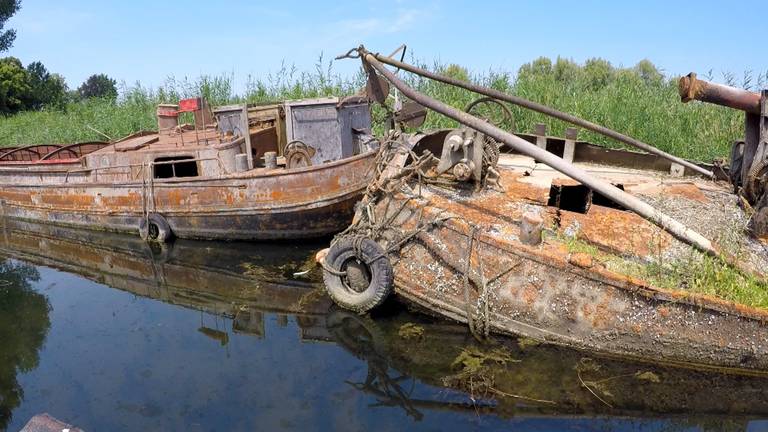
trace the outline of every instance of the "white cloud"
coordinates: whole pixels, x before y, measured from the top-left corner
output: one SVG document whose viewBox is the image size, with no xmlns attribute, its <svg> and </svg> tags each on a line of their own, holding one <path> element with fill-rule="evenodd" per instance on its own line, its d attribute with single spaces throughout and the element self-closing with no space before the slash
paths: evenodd
<svg viewBox="0 0 768 432">
<path fill-rule="evenodd" d="M 414 26 L 423 13 L 421 9 L 398 9 L 394 15 L 386 17 L 373 17 L 367 18 L 347 19 L 331 23 L 328 27 L 328 36 L 332 39 L 346 39 L 351 37 L 360 38 L 381 34 L 390 34 L 408 30 Z"/>
</svg>

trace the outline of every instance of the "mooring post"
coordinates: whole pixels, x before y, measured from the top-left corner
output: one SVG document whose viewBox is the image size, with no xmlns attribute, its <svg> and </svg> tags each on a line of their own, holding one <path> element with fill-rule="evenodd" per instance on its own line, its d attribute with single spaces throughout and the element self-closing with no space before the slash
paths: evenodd
<svg viewBox="0 0 768 432">
<path fill-rule="evenodd" d="M 546 132 L 547 128 L 545 124 L 541 123 L 536 123 L 534 129 L 534 134 L 536 137 L 536 145 L 540 148 L 546 150 L 547 145 L 547 141 Z"/>
<path fill-rule="evenodd" d="M 578 132 L 576 128 L 572 128 L 568 127 L 565 132 L 565 140 L 563 156 L 563 160 L 570 163 L 574 161 L 575 150 L 575 146 Z"/>
</svg>

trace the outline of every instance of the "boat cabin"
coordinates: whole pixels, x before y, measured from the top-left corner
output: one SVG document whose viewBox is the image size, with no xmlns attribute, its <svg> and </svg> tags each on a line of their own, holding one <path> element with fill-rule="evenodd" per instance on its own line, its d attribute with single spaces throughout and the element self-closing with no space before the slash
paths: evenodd
<svg viewBox="0 0 768 432">
<path fill-rule="evenodd" d="M 267 170 L 288 169 L 316 166 L 361 154 L 372 149 L 371 118 L 368 101 L 358 97 L 344 98 L 328 97 L 261 105 L 245 104 L 223 106 L 212 109 L 203 98 L 184 99 L 177 104 L 162 104 L 157 107 L 158 132 L 137 132 L 114 142 L 91 142 L 66 145 L 47 144 L 9 148 L 0 153 L 0 172 L 40 182 L 104 182 L 160 181 L 194 177 L 215 178 L 241 175 L 246 172 L 259 173 Z"/>
</svg>

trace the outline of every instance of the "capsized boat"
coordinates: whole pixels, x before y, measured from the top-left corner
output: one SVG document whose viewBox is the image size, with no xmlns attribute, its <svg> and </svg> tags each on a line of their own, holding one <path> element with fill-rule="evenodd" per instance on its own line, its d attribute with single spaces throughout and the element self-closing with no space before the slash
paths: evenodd
<svg viewBox="0 0 768 432">
<path fill-rule="evenodd" d="M 349 224 L 355 206 L 370 178 L 377 142 L 371 139 L 371 121 L 368 101 L 352 97 L 290 101 L 269 105 L 232 105 L 212 110 L 202 98 L 182 100 L 179 105 L 160 105 L 157 110 L 158 132 L 140 132 L 113 142 L 92 142 L 67 145 L 38 145 L 13 148 L 0 154 L 0 209 L 6 217 L 100 230 L 139 233 L 143 238 L 163 242 L 172 237 L 203 239 L 263 239 L 319 237 L 337 232 Z M 185 116 L 193 120 L 191 124 L 178 124 Z"/>
<path fill-rule="evenodd" d="M 695 164 L 656 150 L 651 154 L 601 148 L 577 140 L 573 130 L 563 139 L 540 134 L 513 134 L 468 113 L 458 111 L 411 89 L 382 64 L 425 75 L 430 73 L 361 48 L 357 50 L 369 75 L 369 87 L 386 80 L 406 97 L 459 122 L 462 127 L 429 133 L 406 134 L 396 128 L 383 140 L 377 179 L 371 184 L 351 227 L 335 238 L 326 255 L 320 256 L 326 287 L 337 304 L 361 313 L 378 306 L 391 291 L 432 313 L 468 324 L 479 339 L 492 333 L 516 335 L 591 351 L 681 365 L 765 373 L 768 369 L 768 287 L 765 282 L 768 256 L 763 242 L 752 234 L 760 228 L 760 206 L 752 217 L 743 210 L 746 197 L 732 193 L 727 167 Z M 515 104 L 514 97 L 431 74 L 433 78 Z M 530 103 L 536 109 L 595 130 L 600 126 Z M 686 266 L 715 275 L 707 279 L 678 277 Z M 750 167 L 749 153 L 744 150 L 742 166 Z M 622 136 L 621 141 L 634 145 L 633 140 Z"/>
</svg>

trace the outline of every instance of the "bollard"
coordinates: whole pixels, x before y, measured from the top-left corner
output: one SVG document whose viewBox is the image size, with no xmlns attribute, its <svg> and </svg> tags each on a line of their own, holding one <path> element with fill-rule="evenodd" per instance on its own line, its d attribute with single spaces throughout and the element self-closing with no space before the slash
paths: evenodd
<svg viewBox="0 0 768 432">
<path fill-rule="evenodd" d="M 541 123 L 536 123 L 534 130 L 534 135 L 536 135 L 536 145 L 542 149 L 546 150 L 547 145 L 547 141 L 546 132 L 547 128 L 545 124 Z"/>
<path fill-rule="evenodd" d="M 520 237 L 520 241 L 525 244 L 533 246 L 540 244 L 542 241 L 543 219 L 537 212 L 529 210 L 524 213 L 521 220 Z"/>
<path fill-rule="evenodd" d="M 270 152 L 265 152 L 263 157 L 265 162 L 265 167 L 268 169 L 273 169 L 277 168 L 277 153 L 272 151 L 268 151 Z"/>
<path fill-rule="evenodd" d="M 574 128 L 567 128 L 565 134 L 565 140 L 563 156 L 563 160 L 564 160 L 570 163 L 574 162 L 575 150 L 575 144 L 577 137 L 578 130 Z"/>
</svg>

